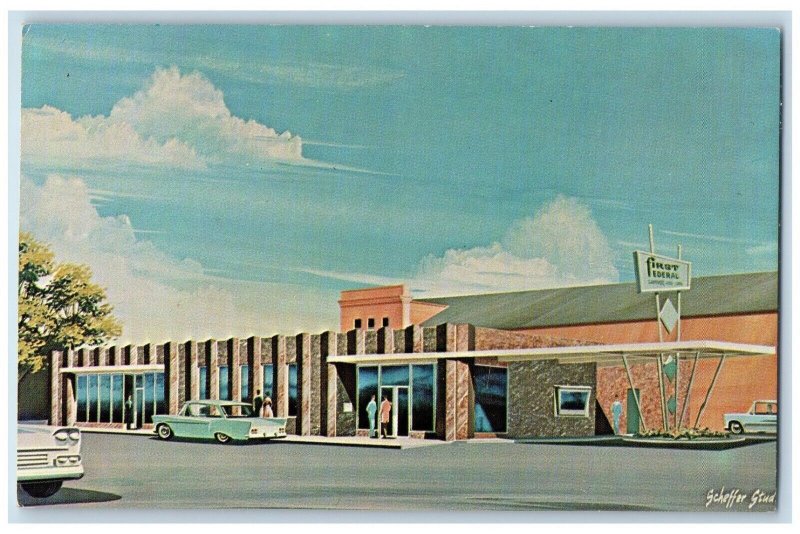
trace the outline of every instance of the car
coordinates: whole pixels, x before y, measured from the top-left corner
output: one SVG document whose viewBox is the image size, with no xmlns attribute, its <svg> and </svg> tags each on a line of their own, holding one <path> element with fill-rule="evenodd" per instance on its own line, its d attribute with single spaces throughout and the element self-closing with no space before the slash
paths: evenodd
<svg viewBox="0 0 800 534">
<path fill-rule="evenodd" d="M 24 492 L 33 497 L 40 498 L 50 497 L 58 492 L 64 480 L 76 480 L 84 477 L 84 471 L 81 454 L 81 434 L 78 428 L 71 427 L 18 423 L 17 428 L 17 482 Z"/>
<path fill-rule="evenodd" d="M 744 413 L 728 413 L 723 415 L 724 423 L 724 427 L 733 434 L 754 433 L 777 433 L 777 401 L 773 400 L 756 400 L 752 404 L 749 410 Z"/>
<path fill-rule="evenodd" d="M 219 400 L 197 400 L 186 402 L 177 415 L 153 415 L 154 433 L 163 440 L 169 440 L 175 437 L 203 439 L 214 439 L 220 443 L 228 443 L 233 440 L 270 439 L 286 437 L 286 418 L 275 417 L 267 418 L 260 417 L 253 413 L 253 407 L 247 403 Z"/>
</svg>

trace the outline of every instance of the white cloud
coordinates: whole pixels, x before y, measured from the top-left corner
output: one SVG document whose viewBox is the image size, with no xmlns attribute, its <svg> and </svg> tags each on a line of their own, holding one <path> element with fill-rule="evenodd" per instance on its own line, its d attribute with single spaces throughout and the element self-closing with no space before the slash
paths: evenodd
<svg viewBox="0 0 800 534">
<path fill-rule="evenodd" d="M 501 241 L 487 246 L 462 250 L 450 249 L 441 256 L 429 256 L 422 261 L 415 277 L 410 283 L 421 294 L 460 294 L 474 292 L 519 290 L 582 284 L 597 284 L 617 281 L 619 275 L 612 262 L 613 254 L 606 238 L 592 217 L 589 209 L 574 199 L 558 197 L 534 216 L 517 221 L 511 226 Z"/>
<path fill-rule="evenodd" d="M 22 110 L 22 162 L 50 166 L 69 166 L 77 169 L 112 164 L 157 165 L 192 169 L 203 168 L 210 163 L 247 160 L 256 162 L 285 161 L 302 163 L 302 139 L 287 131 L 280 133 L 253 120 L 246 120 L 233 116 L 225 104 L 222 92 L 198 72 L 182 75 L 175 67 L 156 71 L 142 90 L 117 102 L 108 116 L 86 116 L 74 119 L 70 114 L 50 106 Z"/>
<path fill-rule="evenodd" d="M 130 124 L 110 121 L 103 117 L 82 117 L 76 120 L 69 114 L 50 106 L 44 106 L 37 109 L 23 109 L 21 116 L 21 154 L 23 162 L 51 166 L 88 165 L 123 163 L 146 165 L 162 165 L 181 168 L 202 168 L 206 166 L 191 146 L 174 138 L 159 142 L 151 138 L 141 136 Z"/>
<path fill-rule="evenodd" d="M 335 295 L 314 294 L 303 288 L 253 282 L 241 282 L 208 276 L 197 261 L 175 259 L 159 250 L 152 242 L 140 239 L 128 216 L 101 217 L 91 203 L 89 189 L 81 179 L 51 175 L 41 187 L 22 177 L 20 228 L 31 232 L 37 239 L 50 244 L 58 260 L 88 264 L 92 270 L 94 280 L 107 289 L 108 298 L 125 328 L 120 343 L 162 342 L 168 340 L 201 339 L 297 332 L 301 328 L 305 331 L 321 331 L 336 324 Z M 329 308 L 331 317 L 327 317 L 323 311 Z"/>
</svg>

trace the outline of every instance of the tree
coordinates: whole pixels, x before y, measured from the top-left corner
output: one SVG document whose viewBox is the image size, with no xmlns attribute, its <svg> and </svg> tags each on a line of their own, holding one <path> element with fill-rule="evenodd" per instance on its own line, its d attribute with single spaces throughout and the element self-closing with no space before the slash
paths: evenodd
<svg viewBox="0 0 800 534">
<path fill-rule="evenodd" d="M 105 302 L 107 297 L 103 288 L 91 282 L 91 271 L 88 266 L 66 263 L 56 264 L 53 254 L 47 246 L 37 241 L 28 232 L 21 232 L 19 241 L 18 324 L 18 383 L 27 375 L 37 373 L 44 368 L 49 353 L 56 348 L 73 348 L 86 344 L 93 345 L 100 344 L 120 335 L 122 331 L 121 323 L 112 315 L 112 306 Z"/>
</svg>

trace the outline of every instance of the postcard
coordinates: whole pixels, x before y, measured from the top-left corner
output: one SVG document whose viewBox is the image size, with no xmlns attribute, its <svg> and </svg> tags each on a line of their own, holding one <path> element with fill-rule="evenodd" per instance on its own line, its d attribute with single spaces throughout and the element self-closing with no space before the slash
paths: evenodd
<svg viewBox="0 0 800 534">
<path fill-rule="evenodd" d="M 380 511 L 568 511 L 775 512 L 778 506 L 780 145 L 781 139 L 781 30 L 771 27 L 644 27 L 35 23 L 22 26 L 18 315 L 17 503 L 24 509 L 284 509 Z"/>
</svg>

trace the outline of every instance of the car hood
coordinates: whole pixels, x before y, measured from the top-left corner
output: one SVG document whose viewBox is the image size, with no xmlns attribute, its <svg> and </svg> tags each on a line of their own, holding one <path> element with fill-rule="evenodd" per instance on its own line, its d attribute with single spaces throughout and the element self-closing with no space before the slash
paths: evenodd
<svg viewBox="0 0 800 534">
<path fill-rule="evenodd" d="M 18 425 L 17 432 L 17 448 L 46 447 L 51 448 L 62 447 L 62 445 L 58 445 L 52 435 L 59 427 L 43 425 Z"/>
</svg>

